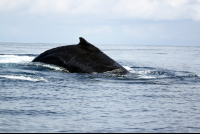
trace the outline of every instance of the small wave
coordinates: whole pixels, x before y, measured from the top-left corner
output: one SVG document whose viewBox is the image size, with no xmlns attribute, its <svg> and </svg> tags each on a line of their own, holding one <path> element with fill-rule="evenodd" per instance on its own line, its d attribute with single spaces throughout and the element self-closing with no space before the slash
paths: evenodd
<svg viewBox="0 0 200 134">
<path fill-rule="evenodd" d="M 39 67 L 47 68 L 58 71 L 64 71 L 68 72 L 67 70 L 61 67 L 56 66 L 54 65 L 48 64 L 37 62 L 31 62 L 35 57 L 36 56 L 24 55 L 0 55 L 0 64 L 4 63 L 2 64 L 12 63 L 23 64 L 25 66 L 33 66 L 31 65 Z"/>
<path fill-rule="evenodd" d="M 19 76 L 15 75 L 17 76 L 12 75 L 8 76 L 10 75 L 0 75 L 0 77 L 12 79 L 22 80 L 33 81 L 46 81 L 46 82 L 48 81 L 43 78 L 41 77 L 34 78 L 29 76 Z"/>
<path fill-rule="evenodd" d="M 66 69 L 56 66 L 47 64 L 43 64 L 43 67 L 45 67 L 58 71 L 62 71 L 66 70 Z"/>
<path fill-rule="evenodd" d="M 28 56 L 24 56 L 12 55 L 0 55 L 0 63 L 18 63 L 31 62 L 35 57 Z"/>
<path fill-rule="evenodd" d="M 70 72 L 68 70 L 62 67 L 61 67 L 55 65 L 42 63 L 40 62 L 34 62 L 30 64 L 33 65 L 37 67 L 47 68 L 50 69 L 58 71 Z"/>
</svg>

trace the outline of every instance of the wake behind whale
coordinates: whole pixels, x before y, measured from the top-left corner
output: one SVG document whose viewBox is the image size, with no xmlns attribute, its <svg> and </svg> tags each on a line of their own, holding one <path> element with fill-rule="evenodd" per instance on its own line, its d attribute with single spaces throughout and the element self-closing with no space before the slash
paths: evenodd
<svg viewBox="0 0 200 134">
<path fill-rule="evenodd" d="M 128 70 L 127 70 L 122 66 L 105 54 L 99 49 L 85 40 L 84 38 L 80 37 L 80 41 L 79 44 L 75 45 L 71 45 L 63 46 L 55 48 L 48 50 L 41 54 L 32 61 L 33 62 L 40 62 L 48 64 L 51 64 L 66 68 L 70 73 L 88 73 L 90 74 L 95 72 L 99 73 L 110 72 L 108 73 L 127 74 L 128 72 Z"/>
</svg>

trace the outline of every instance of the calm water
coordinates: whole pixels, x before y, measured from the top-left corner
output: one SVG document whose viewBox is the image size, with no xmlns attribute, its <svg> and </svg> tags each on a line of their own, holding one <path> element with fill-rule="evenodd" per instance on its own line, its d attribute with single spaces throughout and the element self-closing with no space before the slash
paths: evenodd
<svg viewBox="0 0 200 134">
<path fill-rule="evenodd" d="M 37 63 L 32 63 L 31 60 L 41 53 L 49 49 L 67 44 L 11 43 L 0 43 L 0 133 L 21 132 L 116 132 L 154 132 L 158 133 L 163 132 L 200 132 L 200 46 L 161 46 L 127 45 L 97 45 L 102 51 L 128 69 L 132 74 L 122 76 L 107 74 L 90 74 L 67 73 L 61 68 L 52 65 Z"/>
</svg>

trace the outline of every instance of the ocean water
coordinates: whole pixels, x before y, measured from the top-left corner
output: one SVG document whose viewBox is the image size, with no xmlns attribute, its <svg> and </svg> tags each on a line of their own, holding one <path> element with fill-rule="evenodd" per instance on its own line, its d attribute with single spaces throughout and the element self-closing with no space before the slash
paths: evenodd
<svg viewBox="0 0 200 134">
<path fill-rule="evenodd" d="M 52 65 L 31 62 L 36 56 L 45 51 L 52 48 L 70 44 L 30 43 L 0 43 L 0 133 L 23 132 L 21 133 L 30 132 L 103 132 L 150 132 L 157 133 L 164 132 L 187 133 L 200 133 L 200 46 L 184 46 L 122 45 L 95 45 L 113 59 L 128 69 L 131 73 L 127 75 L 116 75 L 103 73 L 101 74 L 88 74 L 68 73 L 62 68 Z"/>
</svg>

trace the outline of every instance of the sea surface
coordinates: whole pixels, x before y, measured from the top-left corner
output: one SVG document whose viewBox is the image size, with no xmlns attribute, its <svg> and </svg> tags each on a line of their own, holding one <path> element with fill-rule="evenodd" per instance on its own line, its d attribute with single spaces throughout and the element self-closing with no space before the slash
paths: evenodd
<svg viewBox="0 0 200 134">
<path fill-rule="evenodd" d="M 110 57 L 128 69 L 131 73 L 127 75 L 117 75 L 105 73 L 84 74 L 74 73 L 69 73 L 62 68 L 53 65 L 38 63 L 31 63 L 32 60 L 41 53 L 49 49 L 70 44 L 46 43 L 0 43 L 0 133 L 7 133 L 18 132 L 22 133 L 55 132 L 60 133 L 71 132 L 108 133 L 115 132 L 138 132 L 142 133 L 146 132 L 153 133 L 167 132 L 172 133 L 200 133 L 200 46 L 179 46 L 147 45 L 131 45 L 121 44 L 115 45 L 99 44 L 95 45 Z"/>
</svg>

